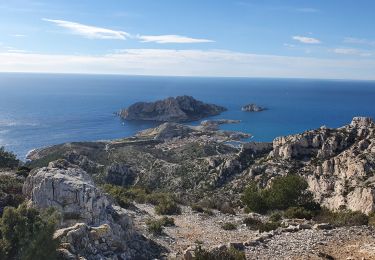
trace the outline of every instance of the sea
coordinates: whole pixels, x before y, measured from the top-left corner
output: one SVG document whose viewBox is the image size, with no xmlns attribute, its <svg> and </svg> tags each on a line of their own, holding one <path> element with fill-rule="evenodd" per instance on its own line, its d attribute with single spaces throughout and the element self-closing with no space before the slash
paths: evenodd
<svg viewBox="0 0 375 260">
<path fill-rule="evenodd" d="M 330 127 L 339 127 L 350 123 L 354 116 L 366 116 L 375 118 L 375 81 L 354 81 L 303 79 L 230 78 L 176 77 L 95 75 L 43 74 L 0 73 L 0 145 L 15 153 L 20 159 L 24 160 L 28 152 L 33 149 L 67 142 L 105 140 L 127 137 L 141 130 L 156 126 L 156 122 L 124 122 L 114 114 L 119 110 L 139 101 L 154 101 L 171 96 L 190 95 L 202 101 L 224 106 L 229 110 L 209 119 L 229 119 L 242 120 L 239 124 L 222 125 L 222 129 L 240 131 L 252 134 L 251 141 L 272 141 L 275 137 L 299 133 L 306 130 L 318 128 L 323 125 Z M 242 112 L 241 107 L 249 103 L 254 103 L 266 107 L 266 111 L 256 113 Z"/>
</svg>

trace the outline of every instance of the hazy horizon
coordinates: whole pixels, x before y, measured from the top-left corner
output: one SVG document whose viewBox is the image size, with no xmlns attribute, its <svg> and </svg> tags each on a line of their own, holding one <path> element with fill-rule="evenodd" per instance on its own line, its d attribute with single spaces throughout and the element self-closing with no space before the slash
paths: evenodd
<svg viewBox="0 0 375 260">
<path fill-rule="evenodd" d="M 178 1 L 165 0 L 156 2 L 151 0 L 131 1 L 78 1 L 15 0 L 11 2 L 0 4 L 0 28 L 2 32 L 0 36 L 0 72 L 103 74 L 155 76 L 234 77 L 375 80 L 375 34 L 372 29 L 375 19 L 372 12 L 375 8 L 375 2 L 368 0 L 359 2 L 353 1 L 302 1 L 290 0 L 286 1 L 272 0 L 267 1 L 235 0 L 220 2 L 211 0 L 203 1 Z"/>
</svg>

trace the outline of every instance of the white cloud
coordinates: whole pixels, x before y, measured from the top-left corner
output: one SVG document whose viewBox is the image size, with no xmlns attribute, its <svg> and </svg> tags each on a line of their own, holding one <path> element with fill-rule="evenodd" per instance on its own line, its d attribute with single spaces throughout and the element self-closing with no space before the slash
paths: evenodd
<svg viewBox="0 0 375 260">
<path fill-rule="evenodd" d="M 83 36 L 90 39 L 112 39 L 125 40 L 125 39 L 130 37 L 131 36 L 127 32 L 98 27 L 86 25 L 74 22 L 61 20 L 58 20 L 43 18 L 44 21 L 47 21 L 56 24 L 56 25 L 67 29 L 73 33 L 79 35 Z"/>
<path fill-rule="evenodd" d="M 337 49 L 333 49 L 333 52 L 337 54 L 348 55 L 355 55 L 365 57 L 370 57 L 374 54 L 370 52 L 358 49 L 352 48 L 335 48 Z"/>
<path fill-rule="evenodd" d="M 292 39 L 298 41 L 302 43 L 309 44 L 317 44 L 321 43 L 321 41 L 315 38 L 302 36 L 293 36 Z"/>
<path fill-rule="evenodd" d="M 113 74 L 146 75 L 181 76 L 221 76 L 244 77 L 278 77 L 301 78 L 328 78 L 351 79 L 375 79 L 375 60 L 369 59 L 325 59 L 268 55 L 264 55 L 220 50 L 211 50 L 207 51 L 199 50 L 148 49 L 127 49 L 117 52 L 99 56 L 89 55 L 53 55 L 30 53 L 14 53 L 0 52 L 0 71 L 7 72 L 33 72 L 66 73 Z"/>
<path fill-rule="evenodd" d="M 136 37 L 142 41 L 140 42 L 153 42 L 162 44 L 167 43 L 205 43 L 214 42 L 214 41 L 206 39 L 191 38 L 189 37 L 177 35 L 154 35 L 156 36 L 148 35 L 139 35 Z"/>
<path fill-rule="evenodd" d="M 345 44 L 346 43 L 357 44 L 362 44 L 366 45 L 375 46 L 375 41 L 366 39 L 356 38 L 350 37 L 348 37 L 344 39 Z"/>
</svg>

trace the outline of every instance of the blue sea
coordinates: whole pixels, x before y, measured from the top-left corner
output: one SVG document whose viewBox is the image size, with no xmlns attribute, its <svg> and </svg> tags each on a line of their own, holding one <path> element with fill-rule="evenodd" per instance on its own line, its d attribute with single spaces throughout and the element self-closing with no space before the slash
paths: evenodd
<svg viewBox="0 0 375 260">
<path fill-rule="evenodd" d="M 271 141 L 278 136 L 297 133 L 325 125 L 329 127 L 338 127 L 349 123 L 354 116 L 369 116 L 375 118 L 375 81 L 357 81 L 286 79 L 226 78 L 160 77 L 99 75 L 9 74 L 0 74 L 0 145 L 16 153 L 20 159 L 24 159 L 28 151 L 37 148 L 66 142 L 104 140 L 130 136 L 140 130 L 155 126 L 153 122 L 123 122 L 113 113 L 138 101 L 152 101 L 178 95 L 190 95 L 205 102 L 213 103 L 227 107 L 229 111 L 212 118 L 241 119 L 241 124 L 223 126 L 223 129 L 241 131 L 251 133 L 254 141 Z M 259 113 L 241 112 L 241 106 L 248 103 L 256 103 L 269 109 Z"/>
</svg>

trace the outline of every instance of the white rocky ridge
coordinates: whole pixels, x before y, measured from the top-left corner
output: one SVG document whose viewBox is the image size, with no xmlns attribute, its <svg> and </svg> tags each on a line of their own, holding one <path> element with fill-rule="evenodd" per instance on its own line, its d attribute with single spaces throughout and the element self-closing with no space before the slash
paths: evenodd
<svg viewBox="0 0 375 260">
<path fill-rule="evenodd" d="M 313 193 L 317 201 L 327 208 L 334 210 L 345 208 L 355 211 L 360 211 L 365 213 L 369 213 L 375 210 L 375 125 L 370 118 L 360 117 L 355 117 L 349 125 L 336 129 L 330 129 L 325 127 L 300 134 L 277 138 L 273 141 L 273 149 L 269 156 L 269 163 L 280 160 L 286 162 L 295 160 L 300 161 L 304 164 L 298 172 L 305 177 L 309 184 L 309 188 Z"/>
<path fill-rule="evenodd" d="M 104 194 L 96 187 L 91 177 L 83 170 L 77 166 L 71 164 L 64 160 L 59 160 L 50 163 L 48 167 L 34 170 L 27 178 L 24 184 L 23 191 L 32 206 L 42 209 L 52 207 L 56 209 L 61 215 L 60 229 L 56 231 L 54 237 L 58 239 L 61 244 L 59 250 L 60 255 L 65 259 L 77 259 L 80 257 L 84 257 L 89 260 L 114 259 L 148 259 L 159 254 L 159 248 L 145 238 L 141 235 L 134 231 L 132 222 L 127 214 L 126 210 L 117 206 Z"/>
</svg>

